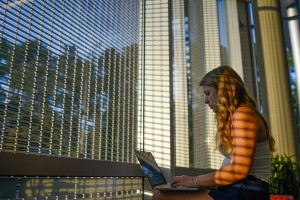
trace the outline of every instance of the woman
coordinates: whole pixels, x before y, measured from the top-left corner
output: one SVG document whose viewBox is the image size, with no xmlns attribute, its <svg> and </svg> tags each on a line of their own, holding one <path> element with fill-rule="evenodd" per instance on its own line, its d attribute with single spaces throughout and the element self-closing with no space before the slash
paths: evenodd
<svg viewBox="0 0 300 200">
<path fill-rule="evenodd" d="M 268 126 L 265 120 L 258 110 L 256 103 L 247 92 L 244 83 L 238 74 L 230 66 L 221 66 L 207 73 L 200 82 L 204 92 L 205 98 L 205 102 L 213 111 L 216 115 L 217 125 L 217 135 L 216 133 L 217 148 L 225 157 L 221 168 L 211 173 L 197 176 L 180 176 L 174 177 L 172 184 L 174 187 L 217 186 L 217 189 L 195 192 L 165 192 L 155 191 L 151 200 L 175 200 L 179 199 L 190 200 L 232 200 L 236 199 L 263 200 L 270 200 L 269 185 L 269 181 L 271 170 L 271 152 L 274 151 L 274 141 L 269 132 Z"/>
</svg>

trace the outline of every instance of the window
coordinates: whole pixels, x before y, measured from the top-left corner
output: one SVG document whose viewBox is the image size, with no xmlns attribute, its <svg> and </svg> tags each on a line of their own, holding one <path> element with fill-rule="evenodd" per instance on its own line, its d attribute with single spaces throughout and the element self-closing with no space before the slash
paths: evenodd
<svg viewBox="0 0 300 200">
<path fill-rule="evenodd" d="M 0 33 L 1 48 L 0 54 L 0 153 L 4 156 L 8 153 L 26 156 L 33 155 L 39 160 L 40 156 L 59 158 L 66 160 L 79 159 L 109 161 L 124 163 L 135 163 L 135 157 L 133 151 L 136 146 L 137 124 L 137 90 L 139 27 L 139 0 L 132 0 L 124 2 L 114 1 L 51 1 L 39 0 L 17 1 L 7 0 L 0 3 L 1 10 Z M 127 197 L 140 199 L 142 183 L 141 178 L 127 177 L 112 178 L 106 177 L 92 178 L 68 177 L 64 178 L 22 177 L 13 177 L 0 180 L 8 188 L 19 187 L 12 193 L 2 194 L 8 198 L 49 198 L 53 195 L 57 196 L 63 195 L 67 198 L 79 197 L 114 196 L 119 195 L 121 200 Z M 45 170 L 32 170 L 46 177 L 50 174 Z M 81 161 L 83 171 L 88 172 L 89 168 Z M 32 193 L 26 192 L 28 187 L 35 188 Z M 74 175 L 70 169 L 70 174 L 65 173 L 66 177 Z M 61 186 L 60 190 L 56 189 L 56 184 Z M 55 159 L 48 162 L 59 162 Z M 32 168 L 38 167 L 32 163 Z"/>
</svg>

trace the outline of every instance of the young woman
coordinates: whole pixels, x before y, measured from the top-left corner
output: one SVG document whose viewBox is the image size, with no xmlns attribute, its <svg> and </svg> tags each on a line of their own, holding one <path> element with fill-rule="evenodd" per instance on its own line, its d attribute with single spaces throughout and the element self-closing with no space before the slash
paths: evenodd
<svg viewBox="0 0 300 200">
<path fill-rule="evenodd" d="M 247 92 L 244 83 L 238 74 L 230 66 L 221 66 L 207 73 L 200 82 L 200 86 L 202 86 L 205 97 L 205 102 L 212 110 L 216 114 L 217 126 L 216 140 L 217 142 L 217 148 L 224 156 L 224 160 L 220 169 L 208 174 L 196 176 L 180 176 L 174 177 L 172 184 L 175 187 L 186 186 L 184 187 L 205 186 L 217 186 L 217 189 L 208 190 L 196 192 L 167 192 L 154 191 L 152 200 L 213 200 L 236 200 L 240 199 L 259 200 L 270 200 L 269 181 L 271 170 L 271 152 L 274 151 L 274 141 L 269 132 L 268 126 L 265 120 L 258 110 L 256 103 Z"/>
</svg>

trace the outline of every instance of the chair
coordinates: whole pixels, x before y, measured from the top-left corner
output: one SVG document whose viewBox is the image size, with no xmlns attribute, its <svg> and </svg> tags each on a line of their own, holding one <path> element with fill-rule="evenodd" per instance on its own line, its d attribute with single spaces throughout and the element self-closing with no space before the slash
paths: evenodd
<svg viewBox="0 0 300 200">
<path fill-rule="evenodd" d="M 271 195 L 270 200 L 294 200 L 293 196 L 289 195 Z"/>
</svg>

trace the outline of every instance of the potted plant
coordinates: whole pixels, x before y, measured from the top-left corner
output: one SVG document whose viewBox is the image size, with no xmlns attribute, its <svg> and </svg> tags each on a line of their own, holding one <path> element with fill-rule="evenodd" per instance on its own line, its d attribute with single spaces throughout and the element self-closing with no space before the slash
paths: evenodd
<svg viewBox="0 0 300 200">
<path fill-rule="evenodd" d="M 272 156 L 271 168 L 272 172 L 271 174 L 270 189 L 272 195 L 292 195 L 294 199 L 295 200 L 299 200 L 300 196 L 300 168 L 297 164 L 297 163 L 293 161 L 292 156 L 282 155 L 276 155 Z"/>
</svg>

